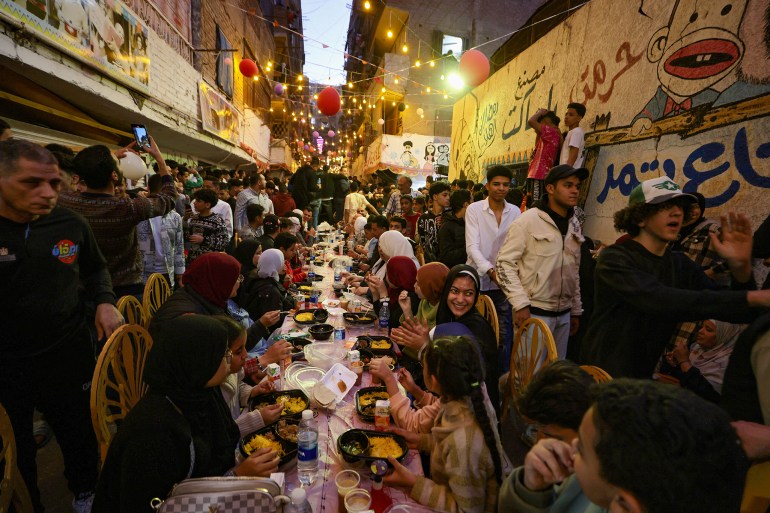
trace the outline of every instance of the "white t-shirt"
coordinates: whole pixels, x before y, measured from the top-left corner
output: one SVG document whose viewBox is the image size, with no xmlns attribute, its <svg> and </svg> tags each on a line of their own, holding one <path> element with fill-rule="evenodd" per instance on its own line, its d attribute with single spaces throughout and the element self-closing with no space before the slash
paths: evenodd
<svg viewBox="0 0 770 513">
<path fill-rule="evenodd" d="M 344 221 L 349 222 L 352 217 L 357 213 L 359 209 L 365 208 L 368 203 L 365 197 L 361 194 L 357 192 L 351 192 L 346 196 L 344 206 L 344 210 L 348 210 L 348 218 Z"/>
<path fill-rule="evenodd" d="M 578 149 L 578 155 L 576 160 L 572 167 L 577 168 L 582 167 L 584 159 L 583 153 L 584 149 L 584 130 L 578 126 L 569 131 L 566 136 L 562 145 L 559 164 L 567 164 L 571 147 L 574 147 Z"/>
</svg>

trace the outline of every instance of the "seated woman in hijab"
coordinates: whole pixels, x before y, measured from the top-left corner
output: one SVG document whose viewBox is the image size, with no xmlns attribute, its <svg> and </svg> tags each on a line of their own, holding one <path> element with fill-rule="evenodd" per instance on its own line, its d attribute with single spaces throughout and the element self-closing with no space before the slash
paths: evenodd
<svg viewBox="0 0 770 513">
<path fill-rule="evenodd" d="M 672 368 L 671 375 L 678 379 L 681 386 L 691 390 L 705 399 L 718 403 L 721 398 L 722 384 L 725 372 L 736 342 L 745 325 L 737 325 L 715 320 L 706 320 L 697 333 L 697 341 L 689 348 L 684 344 L 677 345 L 666 357 L 667 361 Z"/>
<path fill-rule="evenodd" d="M 232 354 L 228 349 L 227 331 L 215 318 L 199 315 L 186 315 L 166 322 L 169 326 L 156 341 L 149 355 L 144 373 L 149 391 L 129 413 L 112 441 L 100 476 L 92 509 L 93 513 L 153 513 L 150 503 L 153 498 L 165 498 L 175 484 L 187 478 L 230 475 L 267 477 L 278 468 L 278 455 L 270 449 L 256 451 L 242 463 L 236 466 L 234 452 L 240 438 L 239 431 L 218 388 L 228 375 Z"/>
<path fill-rule="evenodd" d="M 269 312 L 293 309 L 294 305 L 293 301 L 289 298 L 281 284 L 281 274 L 285 269 L 283 253 L 278 249 L 268 249 L 261 256 L 257 265 L 256 274 L 252 273 L 246 280 L 242 288 L 239 301 L 241 306 L 247 310 L 251 318 L 261 318 Z M 267 327 L 268 331 L 272 331 L 279 326 L 283 319 L 280 315 L 273 324 Z"/>
<path fill-rule="evenodd" d="M 436 319 L 436 326 L 450 322 L 458 322 L 469 328 L 474 335 L 484 362 L 486 387 L 489 397 L 497 412 L 499 408 L 499 396 L 498 383 L 501 372 L 497 346 L 497 339 L 490 325 L 475 307 L 479 293 L 479 277 L 475 268 L 462 264 L 453 267 L 448 274 L 439 304 Z M 421 351 L 430 341 L 429 329 L 426 323 L 412 320 L 405 320 L 400 327 L 391 332 L 392 339 L 397 343 Z"/>
<path fill-rule="evenodd" d="M 387 261 L 386 268 L 386 279 L 383 280 L 374 275 L 368 275 L 367 280 L 372 296 L 375 311 L 378 315 L 383 301 L 388 301 L 390 314 L 389 329 L 400 327 L 402 315 L 412 318 L 416 312 L 416 308 L 412 308 L 417 306 L 417 297 L 414 290 L 416 280 L 417 270 L 414 262 L 405 256 L 394 256 Z M 403 313 L 398 298 L 405 293 L 409 299 L 409 310 Z"/>
<path fill-rule="evenodd" d="M 420 301 L 414 318 L 419 321 L 425 321 L 430 329 L 436 325 L 436 317 L 441 296 L 447 276 L 449 272 L 449 268 L 441 262 L 432 262 L 420 267 L 417 271 L 414 292 Z M 399 304 L 405 316 L 407 312 L 412 311 L 412 297 L 405 291 L 400 294 L 399 299 Z M 401 317 L 401 322 L 410 317 Z"/>
<path fill-rule="evenodd" d="M 406 257 L 414 262 L 416 269 L 419 269 L 420 265 L 414 254 L 412 247 L 408 240 L 400 231 L 390 230 L 384 233 L 379 239 L 377 247 L 380 257 L 372 268 L 370 273 L 381 279 L 384 279 L 387 271 L 386 264 L 389 259 L 398 256 Z M 368 290 L 364 285 L 355 290 L 357 294 L 362 295 L 366 294 Z M 349 281 L 362 286 L 363 277 L 354 277 Z"/>
<path fill-rule="evenodd" d="M 192 313 L 207 315 L 227 314 L 248 328 L 247 347 L 251 350 L 260 344 L 259 366 L 263 368 L 269 364 L 278 362 L 291 354 L 291 345 L 284 341 L 277 342 L 268 347 L 264 341 L 271 335 L 268 327 L 273 326 L 280 320 L 279 309 L 263 313 L 255 323 L 248 315 L 228 310 L 228 299 L 237 295 L 243 277 L 240 273 L 241 266 L 235 258 L 223 253 L 211 252 L 198 257 L 187 269 L 183 277 L 183 288 L 177 289 L 158 310 L 152 319 L 149 331 L 155 340 L 167 327 L 168 321 Z"/>
</svg>

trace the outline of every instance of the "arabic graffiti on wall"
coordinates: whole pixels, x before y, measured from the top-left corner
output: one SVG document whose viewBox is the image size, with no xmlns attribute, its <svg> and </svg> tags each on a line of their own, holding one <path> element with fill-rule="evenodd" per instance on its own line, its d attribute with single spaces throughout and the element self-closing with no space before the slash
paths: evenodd
<svg viewBox="0 0 770 513">
<path fill-rule="evenodd" d="M 536 135 L 526 121 L 541 106 L 563 116 L 569 102 L 585 104 L 588 113 L 580 124 L 586 133 L 586 163 L 592 171 L 585 199 L 587 233 L 603 239 L 614 240 L 611 216 L 626 204 L 629 192 L 642 180 L 666 174 L 687 190 L 704 193 L 711 217 L 736 206 L 750 211 L 755 225 L 770 213 L 770 111 L 770 43 L 765 39 L 765 27 L 770 25 L 770 0 L 678 0 L 674 2 L 645 2 L 640 10 L 637 3 L 596 0 L 581 8 L 454 105 L 450 180 L 461 176 L 482 181 L 486 165 L 512 153 L 528 155 L 534 147 Z"/>
</svg>

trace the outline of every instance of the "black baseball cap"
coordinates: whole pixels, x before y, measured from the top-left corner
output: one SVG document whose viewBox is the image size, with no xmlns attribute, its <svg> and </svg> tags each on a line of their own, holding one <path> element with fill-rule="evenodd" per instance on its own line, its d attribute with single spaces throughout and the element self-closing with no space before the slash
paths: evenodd
<svg viewBox="0 0 770 513">
<path fill-rule="evenodd" d="M 589 173 L 586 168 L 574 168 L 566 164 L 561 164 L 550 169 L 544 180 L 544 185 L 554 184 L 559 180 L 567 178 L 574 175 L 582 181 L 586 179 Z"/>
</svg>

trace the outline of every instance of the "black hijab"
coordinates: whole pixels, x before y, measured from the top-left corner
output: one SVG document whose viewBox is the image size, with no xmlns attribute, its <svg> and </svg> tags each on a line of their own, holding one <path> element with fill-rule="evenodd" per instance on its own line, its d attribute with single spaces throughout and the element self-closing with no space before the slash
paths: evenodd
<svg viewBox="0 0 770 513">
<path fill-rule="evenodd" d="M 227 332 L 223 325 L 215 319 L 200 315 L 185 315 L 166 322 L 168 329 L 162 330 L 150 351 L 144 375 L 152 393 L 164 395 L 179 409 L 189 424 L 195 451 L 195 461 L 193 476 L 210 476 L 221 475 L 234 465 L 234 450 L 239 440 L 239 430 L 233 419 L 218 387 L 205 387 L 206 383 L 213 377 L 221 365 L 228 346 Z"/>
<path fill-rule="evenodd" d="M 253 263 L 253 257 L 255 252 L 261 245 L 260 241 L 256 239 L 248 239 L 243 241 L 237 246 L 233 252 L 233 256 L 238 260 L 241 265 L 241 274 L 247 276 L 255 267 Z"/>
<path fill-rule="evenodd" d="M 475 307 L 480 293 L 479 287 L 480 281 L 479 276 L 475 268 L 464 264 L 460 264 L 453 267 L 447 276 L 437 311 L 436 322 L 437 326 L 445 323 L 456 322 L 463 324 L 474 333 L 480 351 L 484 360 L 485 380 L 488 395 L 495 409 L 499 414 L 499 387 L 498 382 L 501 374 L 500 370 L 497 340 L 495 334 L 487 320 L 481 315 Z M 455 317 L 448 305 L 448 296 L 455 280 L 462 276 L 469 276 L 474 283 L 476 293 L 472 307 L 469 311 L 460 317 Z"/>
<path fill-rule="evenodd" d="M 690 235 L 694 229 L 698 227 L 705 219 L 705 197 L 702 193 L 694 192 L 693 193 L 689 193 L 697 199 L 697 203 L 700 208 L 700 217 L 692 223 L 681 227 L 678 241 L 682 241 L 682 240 Z"/>
</svg>

